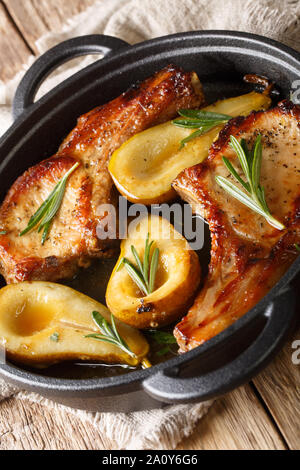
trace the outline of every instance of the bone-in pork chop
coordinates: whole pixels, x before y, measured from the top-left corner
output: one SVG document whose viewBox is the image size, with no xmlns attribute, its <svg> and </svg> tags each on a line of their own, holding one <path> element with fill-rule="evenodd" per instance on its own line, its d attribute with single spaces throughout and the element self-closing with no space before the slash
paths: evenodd
<svg viewBox="0 0 300 470">
<path fill-rule="evenodd" d="M 208 340 L 226 328 L 252 308 L 270 289 L 279 279 L 297 256 L 297 245 L 300 240 L 300 107 L 288 102 L 281 102 L 278 107 L 265 112 L 252 113 L 249 117 L 233 119 L 228 123 L 211 149 L 208 159 L 204 162 L 182 172 L 174 182 L 173 186 L 183 199 L 191 204 L 195 212 L 204 217 L 209 223 L 212 240 L 211 259 L 208 276 L 203 287 L 187 315 L 175 328 L 175 335 L 182 351 L 190 350 Z M 264 217 L 254 212 L 226 192 L 217 183 L 215 177 L 220 175 L 239 185 L 230 175 L 222 160 L 223 156 L 227 157 L 236 168 L 241 168 L 236 154 L 229 145 L 231 134 L 240 141 L 243 137 L 251 147 L 256 137 L 261 133 L 263 147 L 261 177 L 261 185 L 265 188 L 266 200 L 272 215 L 286 226 L 284 230 L 279 230 L 271 226 Z"/>
</svg>

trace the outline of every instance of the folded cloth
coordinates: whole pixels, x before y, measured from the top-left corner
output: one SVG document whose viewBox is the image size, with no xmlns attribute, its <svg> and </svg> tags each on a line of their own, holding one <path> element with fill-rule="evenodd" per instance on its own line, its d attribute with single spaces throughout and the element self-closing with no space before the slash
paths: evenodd
<svg viewBox="0 0 300 470">
<path fill-rule="evenodd" d="M 100 33 L 119 37 L 131 44 L 156 37 L 184 31 L 213 29 L 236 30 L 261 34 L 280 41 L 300 51 L 300 2 L 296 0 L 215 0 L 156 0 L 100 0 L 84 12 L 68 21 L 61 32 L 51 32 L 37 41 L 37 49 L 41 53 L 60 42 L 75 36 Z M 40 403 L 53 408 L 59 408 L 75 414 L 83 420 L 91 422 L 108 438 L 115 442 L 118 449 L 174 449 L 182 439 L 190 434 L 196 424 L 208 410 L 212 402 L 198 404 L 169 406 L 162 409 L 124 414 L 102 413 L 92 413 L 79 410 L 74 410 L 58 405 L 35 394 L 17 390 L 0 379 L 0 400 L 14 395 L 18 398 Z M 32 56 L 24 69 L 10 83 L 0 86 L 0 135 L 11 125 L 10 106 L 15 88 L 26 68 L 34 61 Z M 79 69 L 84 67 L 96 59 L 89 57 L 77 59 L 63 66 L 48 79 L 42 87 L 38 96 L 44 93 Z"/>
</svg>

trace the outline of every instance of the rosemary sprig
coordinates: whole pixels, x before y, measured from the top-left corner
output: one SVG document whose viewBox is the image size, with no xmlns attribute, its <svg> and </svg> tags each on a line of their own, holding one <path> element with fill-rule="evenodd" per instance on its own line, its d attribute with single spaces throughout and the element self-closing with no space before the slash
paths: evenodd
<svg viewBox="0 0 300 470">
<path fill-rule="evenodd" d="M 151 248 L 154 242 L 153 241 L 149 242 L 149 233 L 148 233 L 145 244 L 144 258 L 142 262 L 135 247 L 132 244 L 131 249 L 132 253 L 137 265 L 137 267 L 126 258 L 122 258 L 117 268 L 118 271 L 123 265 L 132 279 L 143 293 L 147 295 L 151 294 L 155 288 L 155 281 L 158 267 L 159 259 L 159 249 L 157 248 L 153 251 L 152 257 L 150 256 Z"/>
<path fill-rule="evenodd" d="M 297 251 L 300 253 L 300 245 L 297 243 L 294 244 L 294 245 Z"/>
<path fill-rule="evenodd" d="M 86 335 L 85 338 L 91 338 L 112 344 L 116 346 L 133 358 L 137 358 L 137 357 L 120 335 L 116 327 L 114 317 L 111 313 L 111 324 L 109 324 L 105 318 L 98 312 L 94 311 L 92 314 L 93 319 L 96 325 L 99 327 L 101 334 L 96 334 L 98 333 Z"/>
<path fill-rule="evenodd" d="M 228 122 L 231 118 L 231 116 L 223 114 L 206 111 L 196 110 L 183 109 L 179 111 L 179 115 L 185 119 L 178 118 L 172 121 L 173 124 L 179 127 L 187 128 L 192 129 L 198 129 L 186 138 L 181 141 L 181 148 L 188 142 L 193 139 L 201 135 L 219 125 Z"/>
<path fill-rule="evenodd" d="M 236 153 L 240 162 L 243 171 L 246 177 L 246 181 L 240 177 L 237 171 L 226 157 L 223 156 L 223 162 L 233 177 L 241 184 L 245 191 L 243 191 L 225 178 L 221 176 L 216 176 L 217 183 L 226 191 L 245 205 L 257 213 L 263 216 L 267 221 L 271 225 L 279 230 L 283 230 L 286 227 L 279 221 L 272 216 L 266 202 L 264 189 L 260 184 L 261 167 L 262 157 L 262 136 L 258 135 L 252 149 L 249 149 L 244 138 L 240 144 L 234 136 L 230 136 L 230 146 Z"/>
<path fill-rule="evenodd" d="M 75 170 L 79 165 L 78 161 L 63 177 L 56 185 L 53 190 L 47 198 L 36 212 L 30 219 L 27 226 L 18 236 L 23 236 L 35 228 L 37 228 L 39 234 L 43 229 L 42 239 L 41 243 L 44 245 L 48 235 L 53 220 L 61 206 L 63 198 L 65 193 L 67 181 L 69 177 Z"/>
</svg>

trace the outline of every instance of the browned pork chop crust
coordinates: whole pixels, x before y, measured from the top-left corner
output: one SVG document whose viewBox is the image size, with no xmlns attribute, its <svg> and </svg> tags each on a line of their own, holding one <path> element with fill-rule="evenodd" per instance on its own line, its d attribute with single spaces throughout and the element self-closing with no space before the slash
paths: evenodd
<svg viewBox="0 0 300 470">
<path fill-rule="evenodd" d="M 228 123 L 211 149 L 208 159 L 204 162 L 182 172 L 174 182 L 173 186 L 183 199 L 191 204 L 195 212 L 202 215 L 209 223 L 212 240 L 211 259 L 208 276 L 203 287 L 187 315 L 175 328 L 175 335 L 182 351 L 190 350 L 208 340 L 226 328 L 252 308 L 270 289 L 280 278 L 297 256 L 296 243 L 300 242 L 300 107 L 285 101 L 275 108 L 265 112 L 252 113 L 249 117 L 233 119 Z M 263 153 L 261 184 L 265 189 L 267 203 L 272 214 L 286 226 L 285 230 L 280 231 L 269 225 L 263 217 L 252 211 L 227 193 L 216 183 L 215 176 L 220 175 L 229 179 L 238 185 L 232 178 L 222 160 L 224 154 L 236 167 L 241 169 L 236 155 L 229 145 L 230 135 L 235 136 L 240 141 L 243 137 L 252 146 L 258 133 L 262 135 Z"/>
<path fill-rule="evenodd" d="M 90 258 L 108 256 L 112 241 L 98 240 L 96 232 L 97 226 L 106 214 L 97 209 L 102 204 L 116 203 L 116 192 L 107 168 L 107 164 L 113 152 L 130 137 L 145 129 L 174 117 L 180 108 L 199 107 L 205 103 L 201 85 L 196 74 L 183 71 L 173 66 L 168 66 L 138 86 L 133 88 L 108 104 L 98 107 L 80 118 L 76 127 L 65 140 L 55 156 L 40 163 L 23 174 L 14 184 L 8 193 L 0 209 L 0 232 L 5 231 L 5 235 L 0 235 L 0 271 L 8 283 L 19 282 L 27 280 L 42 280 L 53 281 L 71 276 L 75 273 L 78 267 L 87 263 Z M 26 228 L 29 220 L 49 194 L 55 185 L 73 165 L 76 161 L 80 161 L 80 166 L 69 179 L 62 206 L 54 220 L 49 236 L 43 247 L 41 243 L 41 235 L 34 231 L 20 238 L 19 233 Z"/>
</svg>

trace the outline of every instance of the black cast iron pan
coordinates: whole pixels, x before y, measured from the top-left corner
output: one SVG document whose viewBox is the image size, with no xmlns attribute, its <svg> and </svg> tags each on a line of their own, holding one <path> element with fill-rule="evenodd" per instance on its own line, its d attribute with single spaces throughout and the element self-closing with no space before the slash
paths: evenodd
<svg viewBox="0 0 300 470">
<path fill-rule="evenodd" d="M 218 31 L 201 31 L 174 35 L 145 42 L 132 47 L 117 38 L 98 35 L 75 38 L 57 46 L 37 60 L 20 84 L 15 97 L 13 110 L 16 121 L 0 141 L 0 199 L 4 197 L 7 190 L 17 177 L 30 166 L 55 153 L 64 136 L 75 126 L 77 117 L 85 112 L 118 96 L 134 83 L 147 77 L 172 62 L 188 70 L 196 70 L 203 84 L 209 101 L 248 92 L 249 88 L 242 80 L 243 74 L 250 73 L 266 75 L 276 83 L 283 99 L 289 97 L 292 83 L 300 77 L 300 54 L 278 43 L 258 36 L 242 33 Z M 92 410 L 113 411 L 129 411 L 154 408 L 169 403 L 182 403 L 206 400 L 227 392 L 249 380 L 268 363 L 282 345 L 295 319 L 295 295 L 289 284 L 300 270 L 300 257 L 280 281 L 258 305 L 224 332 L 192 351 L 146 370 L 140 370 L 124 375 L 100 379 L 70 380 L 34 373 L 8 363 L 0 366 L 0 375 L 10 383 L 25 389 L 37 392 L 56 401 L 74 407 Z M 33 105 L 33 100 L 40 84 L 51 71 L 62 63 L 76 56 L 90 53 L 102 53 L 105 57 L 65 81 Z"/>
</svg>

